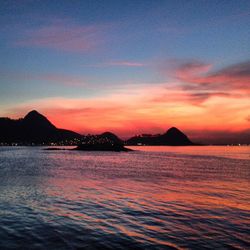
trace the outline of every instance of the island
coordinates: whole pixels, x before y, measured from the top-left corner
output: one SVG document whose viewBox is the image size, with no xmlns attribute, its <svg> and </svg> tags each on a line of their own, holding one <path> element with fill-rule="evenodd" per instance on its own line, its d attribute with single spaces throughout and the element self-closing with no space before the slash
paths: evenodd
<svg viewBox="0 0 250 250">
<path fill-rule="evenodd" d="M 105 132 L 105 133 L 98 135 L 93 135 L 85 136 L 85 137 L 81 144 L 77 146 L 74 150 L 87 151 L 114 151 L 119 152 L 123 151 L 125 152 L 132 151 L 134 150 L 124 147 L 123 141 L 114 134 L 110 132 Z"/>
<path fill-rule="evenodd" d="M 126 141 L 126 145 L 136 146 L 140 145 L 157 146 L 193 146 L 198 144 L 193 143 L 184 133 L 177 128 L 173 127 L 169 129 L 163 134 L 155 134 L 157 135 L 146 134 L 138 135 L 131 138 Z"/>
</svg>

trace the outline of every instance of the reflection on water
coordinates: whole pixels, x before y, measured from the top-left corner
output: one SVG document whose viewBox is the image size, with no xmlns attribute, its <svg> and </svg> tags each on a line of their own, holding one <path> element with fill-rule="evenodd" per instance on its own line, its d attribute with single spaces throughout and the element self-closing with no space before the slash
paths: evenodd
<svg viewBox="0 0 250 250">
<path fill-rule="evenodd" d="M 136 150 L 140 150 L 152 152 L 164 152 L 173 153 L 193 155 L 199 155 L 223 157 L 229 158 L 240 159 L 246 159 L 250 160 L 250 147 L 248 146 L 194 146 L 190 147 L 184 146 L 175 147 L 169 146 L 132 146 L 134 147 L 129 147 Z"/>
<path fill-rule="evenodd" d="M 0 249 L 74 249 L 78 248 L 89 249 L 201 249 L 235 248 L 246 249 L 250 243 L 249 235 L 250 219 L 250 174 L 249 147 L 139 147 L 140 151 L 125 153 L 99 152 L 55 151 L 44 151 L 40 148 L 24 147 L 1 147 L 0 152 Z"/>
</svg>

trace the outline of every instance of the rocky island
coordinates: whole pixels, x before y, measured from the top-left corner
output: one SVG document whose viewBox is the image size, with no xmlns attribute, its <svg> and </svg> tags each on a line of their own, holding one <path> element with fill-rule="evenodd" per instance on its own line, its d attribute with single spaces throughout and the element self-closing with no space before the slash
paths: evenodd
<svg viewBox="0 0 250 250">
<path fill-rule="evenodd" d="M 74 150 L 87 151 L 114 151 L 118 152 L 123 151 L 125 152 L 132 151 L 131 149 L 124 147 L 123 141 L 114 134 L 110 132 L 106 132 L 100 135 L 93 135 L 85 136 L 81 144 L 77 146 Z"/>
</svg>

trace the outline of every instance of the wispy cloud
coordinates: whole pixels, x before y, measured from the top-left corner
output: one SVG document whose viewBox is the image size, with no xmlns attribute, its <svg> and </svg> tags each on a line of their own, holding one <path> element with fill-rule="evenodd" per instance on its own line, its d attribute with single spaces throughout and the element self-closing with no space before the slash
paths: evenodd
<svg viewBox="0 0 250 250">
<path fill-rule="evenodd" d="M 211 64 L 201 62 L 196 60 L 181 63 L 177 62 L 172 63 L 170 69 L 167 73 L 179 82 L 179 89 L 183 89 L 183 97 L 192 101 L 198 104 L 202 103 L 211 97 L 219 97 L 217 96 L 226 97 L 235 97 L 242 98 L 242 96 L 250 95 L 250 62 L 248 61 L 228 66 L 223 68 L 219 70 L 213 70 L 213 65 Z"/>
<path fill-rule="evenodd" d="M 183 81 L 196 81 L 196 79 L 197 77 L 206 73 L 211 69 L 212 65 L 210 64 L 205 63 L 195 60 L 191 60 L 193 61 L 182 62 L 184 63 L 179 64 L 175 62 L 175 65 L 173 62 L 173 71 L 175 78 L 176 78 Z"/>
<path fill-rule="evenodd" d="M 105 61 L 107 62 L 97 63 L 99 64 L 88 65 L 86 66 L 95 67 L 144 67 L 149 65 L 150 64 L 141 62 L 137 61 Z"/>
<path fill-rule="evenodd" d="M 147 65 L 144 63 L 132 61 L 114 61 L 112 62 L 108 62 L 104 65 L 111 66 L 118 66 L 133 67 L 143 67 Z"/>
<path fill-rule="evenodd" d="M 23 32 L 22 36 L 19 40 L 14 43 L 15 46 L 28 47 L 46 48 L 51 49 L 72 52 L 87 52 L 93 50 L 97 47 L 103 42 L 104 38 L 104 34 L 107 28 L 103 25 L 90 25 L 86 26 L 75 24 L 71 22 L 64 22 L 59 20 L 43 26 L 38 28 L 28 29 Z"/>
<path fill-rule="evenodd" d="M 204 88 L 210 89 L 233 90 L 237 90 L 241 89 L 249 91 L 250 87 L 248 83 L 250 82 L 250 61 L 244 62 L 228 66 L 216 71 L 210 71 L 213 65 L 208 64 L 193 62 L 186 63 L 178 66 L 175 71 L 175 77 L 184 82 L 188 83 L 199 84 L 200 86 L 204 85 Z"/>
</svg>

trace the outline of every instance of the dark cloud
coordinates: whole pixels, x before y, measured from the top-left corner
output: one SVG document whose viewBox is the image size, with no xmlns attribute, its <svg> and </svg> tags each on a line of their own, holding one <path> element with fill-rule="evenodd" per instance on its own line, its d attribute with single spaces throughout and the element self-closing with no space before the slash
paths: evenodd
<svg viewBox="0 0 250 250">
<path fill-rule="evenodd" d="M 227 75 L 228 77 L 237 78 L 245 78 L 250 79 L 250 61 L 246 61 L 246 62 L 235 64 L 218 71 L 215 75 Z"/>
</svg>

